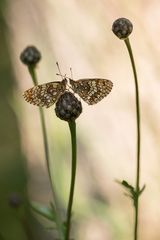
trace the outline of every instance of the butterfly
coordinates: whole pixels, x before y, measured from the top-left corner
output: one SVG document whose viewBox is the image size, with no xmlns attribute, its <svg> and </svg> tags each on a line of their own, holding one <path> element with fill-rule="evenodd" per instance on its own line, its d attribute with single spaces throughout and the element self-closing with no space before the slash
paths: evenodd
<svg viewBox="0 0 160 240">
<path fill-rule="evenodd" d="M 80 79 L 76 81 L 70 78 L 63 78 L 62 81 L 51 82 L 35 86 L 25 91 L 23 95 L 26 101 L 32 104 L 42 107 L 44 106 L 48 108 L 49 107 L 53 105 L 63 93 L 67 90 L 69 91 L 70 89 L 75 93 L 79 95 L 84 101 L 90 105 L 96 104 L 109 94 L 112 89 L 113 85 L 113 84 L 110 80 L 97 78 Z"/>
</svg>

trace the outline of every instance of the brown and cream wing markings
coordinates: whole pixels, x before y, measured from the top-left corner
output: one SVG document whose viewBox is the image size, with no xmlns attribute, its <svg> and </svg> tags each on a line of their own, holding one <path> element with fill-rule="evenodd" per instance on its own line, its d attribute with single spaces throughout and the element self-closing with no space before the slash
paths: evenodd
<svg viewBox="0 0 160 240">
<path fill-rule="evenodd" d="M 96 104 L 109 94 L 112 89 L 113 85 L 113 84 L 110 80 L 97 78 L 92 78 L 90 79 L 80 79 L 76 81 L 69 79 L 72 90 L 76 93 L 86 102 L 90 105 Z"/>
<path fill-rule="evenodd" d="M 47 108 L 54 104 L 58 99 L 61 94 L 66 90 L 66 80 L 64 79 L 63 81 L 51 82 L 35 86 L 25 91 L 23 95 L 25 100 L 30 103 L 37 106 L 44 107 L 44 106 Z"/>
</svg>

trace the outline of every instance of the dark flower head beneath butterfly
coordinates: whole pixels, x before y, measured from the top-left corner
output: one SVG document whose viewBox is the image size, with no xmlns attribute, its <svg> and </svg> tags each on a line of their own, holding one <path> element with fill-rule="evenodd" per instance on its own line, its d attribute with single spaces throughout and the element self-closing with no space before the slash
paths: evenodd
<svg viewBox="0 0 160 240">
<path fill-rule="evenodd" d="M 58 117 L 62 120 L 69 121 L 73 121 L 77 119 L 82 112 L 82 105 L 80 101 L 74 96 L 74 94 L 68 91 L 65 91 L 59 98 L 56 103 L 56 107 L 55 110 L 57 117 Z"/>
</svg>

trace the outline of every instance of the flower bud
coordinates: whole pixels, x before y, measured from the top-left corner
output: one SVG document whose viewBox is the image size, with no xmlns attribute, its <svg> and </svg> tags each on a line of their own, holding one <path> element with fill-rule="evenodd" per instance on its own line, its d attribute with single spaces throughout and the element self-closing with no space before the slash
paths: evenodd
<svg viewBox="0 0 160 240">
<path fill-rule="evenodd" d="M 131 22 L 129 22 L 131 21 L 125 18 L 120 18 L 116 20 L 115 20 L 112 26 L 112 30 L 115 35 L 119 38 L 123 40 L 127 38 L 131 33 L 133 29 L 133 26 Z"/>
<path fill-rule="evenodd" d="M 73 94 L 73 93 L 67 91 L 61 95 L 56 103 L 56 107 L 55 110 L 57 117 L 58 117 L 62 120 L 69 121 L 73 121 L 77 118 L 78 118 L 82 111 L 82 107 L 81 103 Z"/>
<path fill-rule="evenodd" d="M 41 58 L 41 54 L 38 49 L 34 46 L 29 46 L 25 48 L 20 55 L 20 58 L 23 63 L 28 66 L 34 66 L 39 62 Z"/>
<path fill-rule="evenodd" d="M 13 208 L 19 208 L 22 204 L 22 198 L 20 194 L 15 192 L 14 192 L 10 194 L 9 199 L 9 205 Z"/>
</svg>

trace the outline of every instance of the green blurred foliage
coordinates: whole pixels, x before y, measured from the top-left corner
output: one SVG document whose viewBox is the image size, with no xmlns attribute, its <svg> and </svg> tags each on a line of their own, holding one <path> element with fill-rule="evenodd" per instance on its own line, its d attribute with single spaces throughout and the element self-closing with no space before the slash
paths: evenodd
<svg viewBox="0 0 160 240">
<path fill-rule="evenodd" d="M 20 139 L 20 133 L 17 118 L 9 102 L 10 97 L 11 98 L 13 90 L 16 86 L 16 82 L 13 74 L 10 56 L 9 45 L 9 40 L 7 36 L 8 31 L 7 26 L 5 19 L 5 13 L 7 1 L 1 0 L 0 3 L 0 50 L 0 120 L 0 239 L 9 240 L 15 240 L 22 239 L 20 240 L 33 239 L 50 239 L 50 237 L 43 231 L 41 226 L 33 217 L 27 205 L 28 200 L 27 197 L 27 193 L 26 189 L 27 183 L 26 160 L 23 155 L 21 148 Z"/>
</svg>

